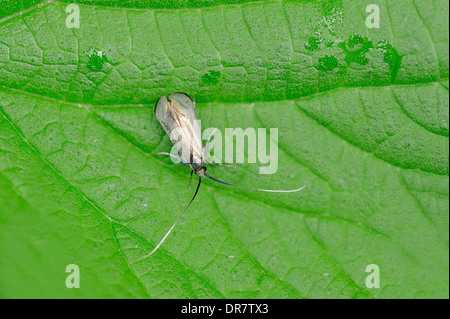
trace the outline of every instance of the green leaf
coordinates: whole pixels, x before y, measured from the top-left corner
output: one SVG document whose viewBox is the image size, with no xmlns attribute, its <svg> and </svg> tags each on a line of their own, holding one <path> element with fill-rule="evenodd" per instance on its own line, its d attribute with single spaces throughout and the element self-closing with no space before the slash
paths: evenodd
<svg viewBox="0 0 450 319">
<path fill-rule="evenodd" d="M 0 22 L 0 293 L 2 297 L 131 298 L 448 298 L 449 271 L 448 16 L 448 2 L 402 1 L 380 3 L 380 29 L 367 29 L 365 23 L 367 1 L 265 1 L 256 3 L 212 1 L 206 8 L 201 2 L 163 1 L 147 5 L 143 2 L 95 1 L 96 6 L 80 4 L 80 29 L 66 28 L 66 3 L 47 3 L 22 13 L 10 9 Z M 157 97 L 176 91 L 186 92 L 196 97 L 196 109 L 203 127 L 278 128 L 279 168 L 274 175 L 259 175 L 261 163 L 240 165 L 236 170 L 213 167 L 210 175 L 237 184 L 269 188 L 295 188 L 306 184 L 304 191 L 290 194 L 269 194 L 233 188 L 206 180 L 191 208 L 162 247 L 152 257 L 144 258 L 167 231 L 192 196 L 187 168 L 155 154 L 172 146 L 152 113 Z M 65 268 L 72 263 L 80 267 L 81 289 L 67 289 Z M 380 267 L 380 289 L 366 287 L 366 266 L 374 263 Z"/>
</svg>

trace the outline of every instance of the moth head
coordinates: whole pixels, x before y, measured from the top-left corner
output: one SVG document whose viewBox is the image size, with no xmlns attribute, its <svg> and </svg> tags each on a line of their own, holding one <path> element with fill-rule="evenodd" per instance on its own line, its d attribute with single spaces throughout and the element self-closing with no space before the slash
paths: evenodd
<svg viewBox="0 0 450 319">
<path fill-rule="evenodd" d="M 198 168 L 195 172 L 195 174 L 201 178 L 202 178 L 206 177 L 205 173 L 207 169 L 204 165 L 203 167 Z"/>
</svg>

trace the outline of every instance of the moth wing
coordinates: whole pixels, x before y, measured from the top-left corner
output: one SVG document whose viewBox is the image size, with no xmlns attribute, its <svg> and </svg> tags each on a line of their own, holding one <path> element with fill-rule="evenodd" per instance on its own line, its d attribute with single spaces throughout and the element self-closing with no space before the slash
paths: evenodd
<svg viewBox="0 0 450 319">
<path fill-rule="evenodd" d="M 201 159 L 202 149 L 201 133 L 196 130 L 197 121 L 194 104 L 192 100 L 187 94 L 181 93 L 174 93 L 169 96 L 170 103 L 165 96 L 161 97 L 158 101 L 155 108 L 155 114 L 157 119 L 160 123 L 173 144 L 179 143 L 179 136 L 172 136 L 172 132 L 175 130 L 180 133 L 182 139 L 183 147 L 184 148 L 189 150 L 189 155 L 187 159 L 187 154 L 180 154 L 186 163 L 191 163 L 195 156 L 194 162 L 199 161 L 199 155 Z"/>
<path fill-rule="evenodd" d="M 182 93 L 177 92 L 172 94 L 168 97 L 173 104 L 174 102 L 179 105 L 178 106 L 186 115 L 189 118 L 193 121 L 193 120 L 197 120 L 197 118 L 195 114 L 195 104 L 189 95 Z"/>
<path fill-rule="evenodd" d="M 191 158 L 189 162 L 198 163 L 202 161 L 203 154 L 203 148 L 199 123 L 196 116 L 195 111 L 195 104 L 190 96 L 184 93 L 176 92 L 169 96 L 172 106 L 178 110 L 183 114 L 184 127 L 188 129 L 189 133 L 188 142 L 189 140 Z"/>
<path fill-rule="evenodd" d="M 193 124 L 197 118 L 195 114 L 195 108 L 194 104 L 192 100 L 187 94 L 183 93 L 174 93 L 169 96 L 170 103 L 164 95 L 159 99 L 157 103 L 154 111 L 157 119 L 160 123 L 167 134 L 170 136 L 170 132 L 177 128 L 182 127 L 186 125 L 187 121 Z"/>
</svg>

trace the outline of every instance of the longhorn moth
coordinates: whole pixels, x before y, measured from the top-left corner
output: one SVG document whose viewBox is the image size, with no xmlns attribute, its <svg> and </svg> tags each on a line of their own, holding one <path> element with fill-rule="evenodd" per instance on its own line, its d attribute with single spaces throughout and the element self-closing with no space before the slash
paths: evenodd
<svg viewBox="0 0 450 319">
<path fill-rule="evenodd" d="M 195 198 L 199 190 L 203 177 L 219 183 L 231 186 L 265 192 L 286 193 L 296 192 L 302 190 L 305 186 L 296 189 L 288 190 L 273 190 L 256 188 L 238 185 L 222 181 L 212 177 L 206 173 L 207 168 L 205 164 L 218 165 L 222 164 L 209 163 L 206 159 L 208 144 L 215 131 L 211 133 L 204 148 L 202 142 L 201 135 L 199 131 L 195 126 L 197 119 L 195 112 L 195 105 L 191 98 L 186 94 L 182 93 L 174 93 L 169 96 L 170 103 L 165 96 L 161 97 L 156 104 L 154 112 L 156 117 L 173 144 L 181 143 L 181 147 L 178 148 L 179 156 L 164 152 L 156 154 L 159 155 L 167 155 L 173 157 L 186 166 L 191 169 L 191 177 L 194 172 L 199 179 L 194 195 L 184 210 L 179 215 L 175 222 L 156 246 L 146 257 L 151 256 L 163 243 L 181 219 Z"/>
</svg>

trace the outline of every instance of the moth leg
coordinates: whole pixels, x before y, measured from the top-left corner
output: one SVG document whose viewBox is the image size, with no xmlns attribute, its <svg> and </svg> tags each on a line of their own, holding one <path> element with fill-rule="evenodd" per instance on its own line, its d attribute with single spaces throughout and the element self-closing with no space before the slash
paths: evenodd
<svg viewBox="0 0 450 319">
<path fill-rule="evenodd" d="M 189 165 L 183 162 L 181 158 L 170 153 L 164 152 L 158 152 L 160 153 L 156 153 L 156 155 L 166 155 L 171 156 L 171 157 L 176 159 L 183 164 L 188 167 L 189 167 Z"/>
<path fill-rule="evenodd" d="M 222 166 L 224 167 L 236 169 L 237 167 L 235 166 L 229 165 L 218 163 L 212 163 L 208 161 L 206 161 L 207 164 L 217 166 Z"/>
</svg>

